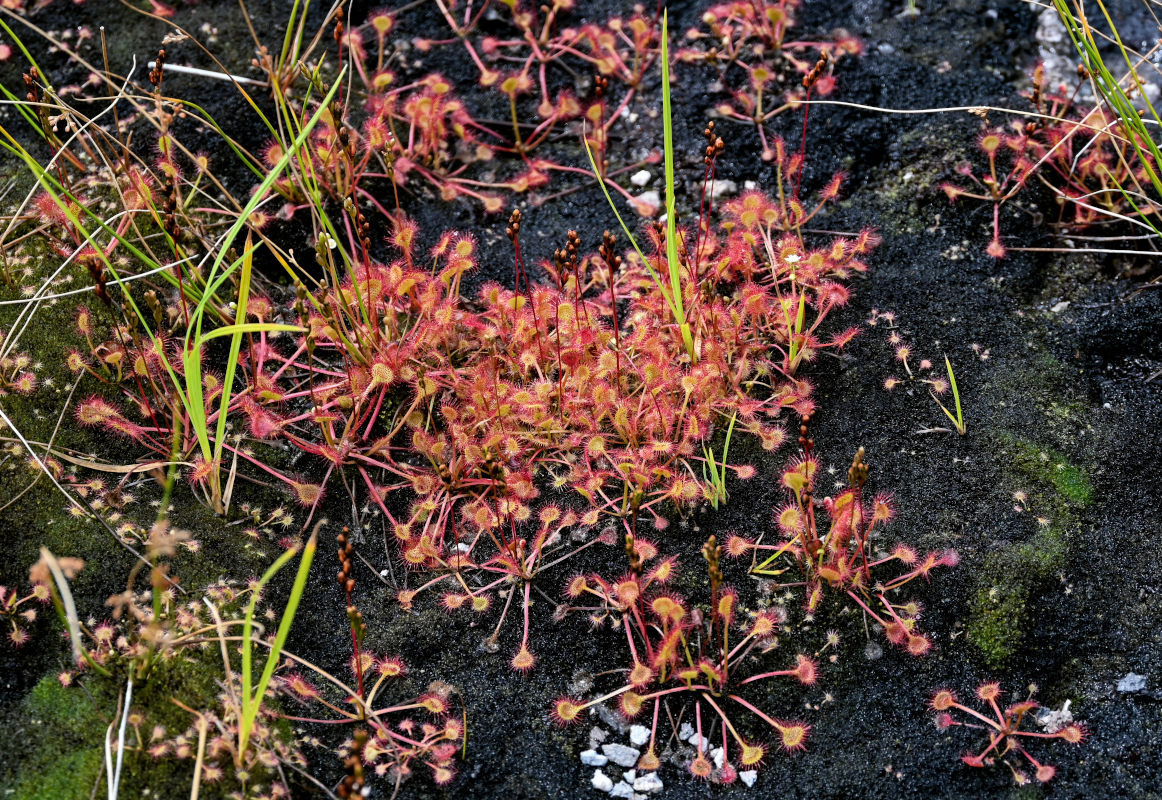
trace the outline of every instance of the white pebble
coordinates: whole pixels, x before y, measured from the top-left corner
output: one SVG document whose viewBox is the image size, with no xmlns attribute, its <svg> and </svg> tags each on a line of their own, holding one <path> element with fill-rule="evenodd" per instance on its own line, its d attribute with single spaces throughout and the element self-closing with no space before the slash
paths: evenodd
<svg viewBox="0 0 1162 800">
<path fill-rule="evenodd" d="M 742 771 L 738 773 L 739 777 L 746 786 L 753 787 L 757 779 L 758 773 L 754 770 L 748 770 L 746 771 Z"/>
<path fill-rule="evenodd" d="M 724 762 L 724 753 L 722 747 L 716 747 L 711 750 L 710 753 L 711 758 L 717 769 L 722 769 Z"/>
<path fill-rule="evenodd" d="M 648 171 L 643 169 L 631 176 L 630 181 L 634 186 L 640 187 L 644 187 L 651 181 L 652 177 L 651 173 Z"/>
<path fill-rule="evenodd" d="M 640 755 L 640 751 L 636 749 L 620 744 L 614 743 L 602 744 L 602 751 L 606 757 L 616 765 L 627 768 L 632 768 L 636 763 Z"/>
<path fill-rule="evenodd" d="M 729 179 L 716 179 L 713 185 L 712 192 L 712 197 L 716 199 L 724 195 L 732 195 L 737 193 L 738 189 L 737 183 Z"/>
<path fill-rule="evenodd" d="M 624 772 L 622 776 L 622 780 L 627 783 L 632 784 L 636 778 L 636 770 L 631 769 Z"/>
<path fill-rule="evenodd" d="M 680 727 L 679 732 L 679 738 L 683 741 L 688 741 L 695 733 L 695 728 L 687 722 L 683 722 Z"/>
<path fill-rule="evenodd" d="M 654 208 L 657 209 L 661 207 L 661 198 L 659 193 L 655 190 L 649 190 L 640 194 L 637 199 L 641 202 Z"/>
<path fill-rule="evenodd" d="M 638 747 L 645 745 L 649 741 L 650 735 L 650 729 L 640 725 L 633 725 L 630 729 L 629 734 L 631 742 Z"/>
<path fill-rule="evenodd" d="M 625 798 L 625 800 L 630 800 L 634 794 L 633 787 L 623 781 L 615 785 L 611 790 L 612 797 L 619 798 Z"/>
<path fill-rule="evenodd" d="M 599 791 L 607 793 L 611 792 L 614 787 L 612 779 L 606 775 L 599 768 L 594 772 L 591 783 L 593 787 Z"/>
<path fill-rule="evenodd" d="M 608 759 L 603 755 L 590 748 L 580 754 L 580 760 L 584 765 L 598 767 L 604 766 L 608 763 Z"/>
<path fill-rule="evenodd" d="M 662 782 L 655 773 L 650 773 L 637 778 L 633 784 L 634 791 L 648 793 L 657 793 L 662 791 L 663 787 Z"/>
</svg>

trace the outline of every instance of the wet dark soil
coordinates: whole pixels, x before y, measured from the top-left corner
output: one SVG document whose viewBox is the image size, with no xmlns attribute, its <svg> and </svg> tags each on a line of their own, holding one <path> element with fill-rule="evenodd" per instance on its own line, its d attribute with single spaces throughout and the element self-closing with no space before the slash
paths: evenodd
<svg viewBox="0 0 1162 800">
<path fill-rule="evenodd" d="M 796 602 L 780 655 L 817 650 L 827 629 L 839 630 L 844 643 L 811 689 L 773 684 L 753 697 L 772 716 L 803 719 L 813 727 L 806 753 L 769 755 L 754 789 L 701 785 L 671 763 L 661 769 L 665 798 L 779 796 L 808 798 L 1159 797 L 1162 772 L 1162 602 L 1160 592 L 1162 418 L 1162 292 L 1126 275 L 1127 257 L 1017 251 L 1055 246 L 1045 195 L 1036 192 L 1004 207 L 1001 223 L 1010 253 L 1000 261 L 986 255 L 992 207 L 949 204 L 939 187 L 973 151 L 983 120 L 965 112 L 901 115 L 819 104 L 810 111 L 805 197 L 840 169 L 847 173 L 842 199 L 816 226 L 838 232 L 874 227 L 883 238 L 840 323 L 859 324 L 875 309 L 894 312 L 897 330 L 921 358 L 952 359 L 965 411 L 968 435 L 917 432 L 947 423 L 927 393 L 906 383 L 889 393 L 883 380 L 900 372 L 883 323 L 867 329 L 840 358 L 824 358 L 811 368 L 820 407 L 812 430 L 823 467 L 841 478 L 858 446 L 868 451 L 874 490 L 892 492 L 898 513 L 890 532 L 919 549 L 956 548 L 961 562 L 917 590 L 935 652 L 918 660 L 889 647 L 870 659 L 859 615 L 835 605 L 808 622 Z M 453 785 L 441 791 L 420 776 L 402 786 L 402 797 L 539 798 L 601 797 L 577 755 L 587 747 L 591 722 L 563 730 L 550 726 L 546 711 L 582 671 L 594 675 L 624 665 L 622 638 L 575 616 L 554 624 L 547 600 L 533 605 L 533 648 L 541 662 L 529 675 L 515 675 L 506 663 L 519 642 L 519 626 L 506 624 L 497 655 L 480 650 L 494 617 L 478 623 L 419 603 L 414 614 L 400 611 L 388 580 L 360 567 L 356 600 L 367 621 L 370 651 L 403 656 L 411 668 L 397 695 L 403 699 L 438 679 L 457 686 L 466 708 L 469 736 L 466 760 Z M 1036 56 L 1036 7 L 1015 0 L 919 2 L 920 16 L 899 17 L 903 2 L 806 2 L 797 31 L 806 40 L 843 27 L 864 41 L 865 54 L 839 62 L 836 99 L 893 109 L 975 106 L 1027 107 L 1020 94 Z M 1035 682 L 1040 702 L 1058 709 L 1066 700 L 1093 733 L 1081 748 L 1054 741 L 1032 751 L 1060 769 L 1051 785 L 1017 789 L 1007 769 L 970 769 L 958 757 L 981 742 L 964 728 L 938 732 L 925 702 L 934 688 L 951 687 L 966 695 L 987 679 L 1020 696 Z M 104 598 L 121 589 L 132 560 L 106 534 L 64 517 L 63 500 L 44 482 L 0 515 L 0 584 L 18 584 L 42 543 L 95 564 L 76 583 L 77 602 L 99 616 Z M 788 458 L 736 439 L 730 457 L 757 466 L 760 477 L 732 486 L 730 502 L 717 512 L 704 508 L 657 537 L 663 552 L 678 553 L 685 570 L 680 589 L 693 598 L 704 592 L 699 549 L 708 534 L 771 535 L 773 510 L 786 501 L 774 477 Z M 29 712 L 30 690 L 42 676 L 58 673 L 67 657 L 55 625 L 43 622 L 33 643 L 18 651 L 0 645 L 0 718 L 17 736 L 0 737 L 0 786 L 20 786 L 35 759 L 21 743 L 52 736 Z M 340 670 L 349 655 L 344 603 L 334 583 L 335 555 L 324 547 L 288 647 L 325 668 Z M 617 225 L 597 188 L 563 179 L 578 192 L 542 205 L 523 198 L 526 261 L 546 259 L 572 227 L 594 248 L 601 230 Z M 445 203 L 416 183 L 403 200 L 428 241 L 448 229 L 473 231 L 487 246 L 479 280 L 513 281 L 502 221 L 467 201 Z M 187 496 L 176 519 L 207 545 L 176 566 L 191 591 L 222 573 L 240 579 L 262 572 L 263 560 Z M 167 29 L 109 2 L 56 3 L 32 18 L 45 29 L 106 24 L 115 63 L 147 59 Z M 705 113 L 722 99 L 699 66 L 677 70 L 675 132 L 688 201 L 695 202 Z M 479 117 L 504 119 L 504 98 L 474 88 L 475 71 L 457 46 L 406 54 L 407 73 L 443 72 Z M 179 8 L 176 19 L 194 32 L 207 22 L 218 29 L 214 50 L 228 67 L 245 71 L 253 46 L 232 2 L 206 2 Z M 728 142 L 719 177 L 771 187 L 775 178 L 752 127 L 719 122 Z M 192 85 L 175 76 L 172 93 L 192 92 L 246 147 L 261 148 L 266 134 L 226 85 Z M 660 143 L 656 75 L 642 85 L 637 124 L 623 126 L 609 156 L 628 163 Z M 596 548 L 545 578 L 541 587 L 553 598 L 573 571 L 625 569 L 616 548 Z M 49 436 L 63 396 L 42 411 L 29 402 L 0 401 L 29 438 Z M 341 777 L 335 730 L 303 730 L 324 743 L 308 752 L 314 776 L 331 786 Z M 401 36 L 444 37 L 442 22 L 426 3 L 400 15 Z M 677 32 L 695 25 L 703 4 L 683 1 L 669 7 Z M 389 567 L 382 536 L 371 529 L 362 552 L 377 571 Z M 550 146 L 548 156 L 583 167 L 585 154 L 567 136 Z M 803 117 L 798 111 L 773 120 L 770 130 L 797 142 Z M 28 472 L 0 472 L 0 499 L 23 489 Z M 226 185 L 245 194 L 249 177 L 221 155 Z M 757 584 L 732 562 L 726 574 L 753 603 Z M 82 451 L 98 446 L 87 433 L 66 426 L 61 441 Z M 251 8 L 261 30 L 280 31 L 281 10 Z M 585 2 L 574 19 L 608 17 L 620 4 Z M 1120 692 L 1117 682 L 1130 672 L 1147 677 L 1145 691 Z M 137 458 L 129 448 L 101 442 L 111 460 Z M 4 85 L 16 91 L 16 58 L 0 68 Z M 67 324 L 67 312 L 47 309 L 39 324 Z M 343 522 L 351 512 L 336 501 L 323 512 Z M 63 58 L 45 53 L 45 67 L 64 70 Z M 300 781 L 295 796 L 319 796 L 318 790 Z M 281 503 L 254 488 L 256 504 Z M 208 66 L 190 47 L 184 50 L 191 64 Z M 0 330 L 11 315 L 0 305 Z"/>
</svg>

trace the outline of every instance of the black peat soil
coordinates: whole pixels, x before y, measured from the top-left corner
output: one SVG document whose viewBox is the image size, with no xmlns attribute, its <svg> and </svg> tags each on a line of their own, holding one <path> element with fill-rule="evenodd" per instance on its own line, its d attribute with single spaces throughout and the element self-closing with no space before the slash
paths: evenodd
<svg viewBox="0 0 1162 800">
<path fill-rule="evenodd" d="M 815 224 L 832 232 L 876 228 L 883 240 L 837 326 L 863 323 L 874 309 L 894 312 L 896 330 L 921 358 L 953 361 L 969 434 L 916 433 L 946 423 L 936 403 L 914 383 L 884 390 L 887 376 L 903 377 L 883 323 L 868 327 L 843 355 L 811 365 L 820 408 L 812 431 L 823 468 L 842 479 L 857 447 L 867 448 L 873 490 L 892 492 L 898 513 L 889 532 L 921 550 L 955 547 L 961 562 L 915 590 L 934 652 L 918 660 L 887 646 L 871 653 L 859 614 L 832 605 L 810 622 L 792 601 L 792 628 L 770 663 L 819 648 L 828 628 L 843 636 L 836 662 L 822 662 L 819 684 L 808 689 L 773 683 L 757 700 L 772 716 L 801 719 L 813 726 L 807 752 L 769 755 L 754 788 L 705 786 L 669 762 L 659 771 L 667 800 L 714 797 L 861 798 L 1157 798 L 1162 790 L 1162 579 L 1162 480 L 1162 379 L 1148 380 L 1162 368 L 1162 291 L 1139 289 L 1124 258 L 1016 250 L 1060 245 L 1047 224 L 1048 198 L 1035 192 L 1003 208 L 1001 223 L 1010 255 L 998 261 L 985 254 L 993 208 L 971 203 L 951 205 L 938 186 L 976 154 L 974 141 L 986 122 L 966 112 L 900 115 L 820 104 L 810 111 L 805 199 L 839 169 L 847 173 L 841 201 Z M 566 730 L 551 726 L 546 711 L 577 677 L 623 666 L 624 640 L 609 629 L 590 631 L 583 616 L 552 623 L 553 605 L 543 599 L 533 606 L 534 671 L 518 676 L 507 665 L 519 642 L 519 624 L 506 623 L 497 655 L 480 651 L 495 617 L 476 623 L 421 602 L 409 615 L 393 601 L 394 590 L 367 569 L 356 576 L 371 652 L 402 655 L 412 669 L 396 695 L 402 700 L 438 679 L 458 687 L 466 707 L 469 735 L 466 761 L 452 786 L 437 790 L 424 775 L 403 784 L 401 798 L 600 798 L 579 759 L 597 717 Z M 835 99 L 892 109 L 992 106 L 1027 108 L 1020 95 L 1037 55 L 1035 6 L 1013 0 L 921 2 L 919 17 L 896 17 L 904 2 L 808 2 L 800 10 L 797 36 L 807 40 L 843 27 L 864 41 L 865 54 L 840 61 Z M 1018 697 L 1034 682 L 1043 705 L 1070 708 L 1093 732 L 1082 747 L 1052 741 L 1030 752 L 1059 768 L 1052 784 L 1018 788 L 1006 768 L 970 769 L 958 756 L 982 743 L 974 730 L 937 731 L 926 703 L 933 689 L 949 686 L 964 696 L 988 679 Z M 677 552 L 685 569 L 680 591 L 697 599 L 704 590 L 699 549 L 708 534 L 771 535 L 773 511 L 785 501 L 776 478 L 790 451 L 771 455 L 737 439 L 730 460 L 755 464 L 759 477 L 732 486 L 730 502 L 718 513 L 705 508 L 656 536 L 664 552 Z M 344 603 L 334 583 L 335 554 L 321 551 L 288 648 L 336 671 L 349 656 Z M 540 206 L 523 199 L 526 262 L 547 258 L 573 228 L 591 249 L 617 222 L 593 186 Z M 511 282 L 511 258 L 500 215 L 484 216 L 477 203 L 446 203 L 417 186 L 403 200 L 429 241 L 448 229 L 473 231 L 486 246 L 481 278 Z M 148 60 L 166 29 L 111 2 L 58 3 L 32 18 L 45 29 L 106 24 L 120 62 Z M 6 730 L 35 734 L 22 703 L 37 680 L 60 669 L 64 648 L 45 627 L 38 642 L 19 652 L 0 648 L 0 715 Z M 677 68 L 675 136 L 687 203 L 697 203 L 702 128 L 717 101 L 708 69 Z M 18 582 L 64 505 L 42 485 L 0 518 L 5 554 L 0 583 Z M 505 119 L 506 106 L 475 86 L 475 73 L 458 46 L 405 54 L 408 72 L 441 71 L 482 118 Z M 252 50 L 232 2 L 207 2 L 180 8 L 177 19 L 193 31 L 206 22 L 217 28 L 215 51 L 244 74 Z M 649 77 L 633 107 L 639 122 L 620 126 L 610 156 L 628 162 L 661 145 L 658 77 Z M 178 521 L 207 542 L 197 574 L 255 575 L 261 563 L 236 561 L 228 529 L 195 507 Z M 728 146 L 718 176 L 774 189 L 753 127 L 719 122 Z M 74 554 L 110 565 L 77 591 L 95 610 L 122 582 L 131 560 L 91 533 Z M 1010 653 L 990 663 L 970 630 L 992 598 L 1016 591 L 1015 624 L 1001 644 Z M 244 120 L 231 134 L 257 148 L 264 136 L 227 87 L 182 85 L 174 76 L 172 93 L 192 92 L 222 120 Z M 574 571 L 621 572 L 621 556 L 592 550 L 540 584 L 551 597 Z M 401 14 L 401 37 L 447 35 L 429 3 Z M 19 775 L 25 760 L 17 735 L 0 744 L 0 786 Z M 332 786 L 342 775 L 338 759 L 322 746 L 309 752 L 313 775 Z M 703 3 L 671 3 L 672 30 L 696 26 Z M 389 566 L 380 533 L 369 530 L 363 553 L 377 571 Z M 580 1 L 572 21 L 629 10 L 617 3 Z M 771 130 L 797 143 L 804 118 L 796 111 L 773 120 Z M 574 135 L 550 146 L 553 158 L 584 167 Z M 251 8 L 265 30 L 281 31 L 282 3 Z M 726 575 L 752 601 L 757 589 L 742 564 L 730 563 Z M 1117 682 L 1130 672 L 1147 677 L 1145 691 L 1118 692 Z M 23 482 L 0 475 L 0 499 L 21 489 Z M 18 69 L 0 64 L 5 86 L 18 87 Z M 306 731 L 333 747 L 338 735 L 328 729 Z M 1054 552 L 1030 566 L 1028 551 L 1045 546 Z M 234 189 L 246 191 L 246 174 L 225 174 Z M 350 515 L 338 502 L 324 511 L 334 521 Z M 52 425 L 27 409 L 34 433 Z M 72 431 L 69 442 L 85 450 L 85 433 Z M 1016 492 L 1027 493 L 1027 510 L 1015 509 Z M 305 781 L 295 796 L 319 796 Z M 191 48 L 178 51 L 202 67 Z"/>
</svg>

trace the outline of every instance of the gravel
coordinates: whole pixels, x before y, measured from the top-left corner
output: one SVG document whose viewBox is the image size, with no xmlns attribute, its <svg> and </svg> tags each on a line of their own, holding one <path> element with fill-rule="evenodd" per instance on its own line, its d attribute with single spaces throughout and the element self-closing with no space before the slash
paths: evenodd
<svg viewBox="0 0 1162 800">
<path fill-rule="evenodd" d="M 610 743 L 602 745 L 602 751 L 607 758 L 615 764 L 622 767 L 629 768 L 633 767 L 636 763 L 640 755 L 640 751 L 634 748 L 625 745 L 614 743 Z"/>
</svg>

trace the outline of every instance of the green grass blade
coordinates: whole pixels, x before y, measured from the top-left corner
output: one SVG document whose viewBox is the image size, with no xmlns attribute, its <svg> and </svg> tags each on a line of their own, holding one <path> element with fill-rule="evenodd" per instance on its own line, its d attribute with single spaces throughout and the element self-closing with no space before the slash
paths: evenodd
<svg viewBox="0 0 1162 800">
<path fill-rule="evenodd" d="M 277 652 L 273 649 L 268 653 L 267 662 L 260 685 L 261 692 L 252 692 L 253 630 L 253 617 L 261 591 L 269 582 L 298 552 L 297 548 L 288 549 L 269 567 L 253 588 L 251 598 L 248 604 L 243 628 L 241 680 L 242 688 L 239 728 L 239 739 L 238 760 L 242 759 L 248 746 L 250 734 L 269 680 L 268 672 L 273 673 L 270 662 L 274 661 L 276 666 L 281 652 L 280 639 L 284 643 L 305 584 L 306 574 L 314 555 L 316 536 L 314 532 L 304 550 L 302 562 L 276 637 Z"/>
<path fill-rule="evenodd" d="M 204 343 L 213 339 L 240 334 L 268 332 L 301 332 L 305 329 L 298 325 L 281 323 L 244 323 L 246 324 L 229 325 L 217 328 L 201 337 L 200 341 Z"/>
<path fill-rule="evenodd" d="M 213 471 L 217 473 L 224 441 L 227 414 L 232 392 L 234 378 L 243 335 L 250 288 L 254 249 L 251 232 L 247 237 L 239 281 L 239 290 L 236 303 L 235 324 L 233 328 L 229 354 L 222 390 L 216 429 L 213 458 Z M 238 320 L 242 320 L 242 324 L 238 324 Z M 203 342 L 209 337 L 203 337 Z"/>
<path fill-rule="evenodd" d="M 949 378 L 953 394 L 956 411 L 956 417 L 952 420 L 956 423 L 958 432 L 963 435 L 966 429 L 963 420 L 962 408 L 956 379 L 948 357 L 945 355 L 947 373 Z M 947 414 L 947 409 L 944 410 Z"/>
<path fill-rule="evenodd" d="M 256 714 L 278 664 L 305 589 L 307 579 L 317 546 L 317 527 L 304 547 L 296 577 L 286 607 L 283 612 L 273 646 L 268 654 L 266 664 L 255 692 L 253 709 Z"/>
<path fill-rule="evenodd" d="M 229 268 L 218 275 L 219 269 L 234 241 L 244 226 L 248 224 L 252 213 L 264 199 L 267 193 L 286 168 L 295 152 L 302 147 L 312 131 L 328 110 L 329 104 L 342 83 L 347 71 L 345 66 L 340 72 L 325 98 L 289 148 L 285 148 L 282 156 L 253 194 L 251 198 L 230 228 L 206 276 L 206 291 L 191 316 L 196 321 L 192 331 L 187 331 L 186 340 L 188 344 L 192 332 L 195 339 L 201 335 L 201 320 L 206 305 L 229 275 Z"/>
<path fill-rule="evenodd" d="M 583 143 L 595 177 L 618 221 L 623 231 L 661 292 L 668 306 L 673 310 L 674 306 L 669 293 L 665 285 L 644 254 L 635 238 L 622 217 L 601 176 L 587 139 L 583 138 Z"/>
<path fill-rule="evenodd" d="M 668 42 L 668 9 L 663 11 L 661 45 L 664 133 L 664 160 L 666 191 L 666 239 L 667 261 L 670 283 L 671 306 L 678 322 L 685 347 L 692 360 L 696 360 L 694 345 L 686 318 L 682 291 L 677 239 L 673 132 Z"/>
<path fill-rule="evenodd" d="M 201 347 L 197 343 L 183 354 L 183 381 L 177 385 L 180 390 L 184 383 L 184 391 L 178 391 L 190 419 L 190 424 L 196 435 L 203 457 L 208 463 L 212 461 L 213 453 L 209 440 L 202 381 Z"/>
<path fill-rule="evenodd" d="M 1075 16 L 1064 0 L 1054 0 L 1054 5 L 1086 67 L 1090 72 L 1103 98 L 1118 117 L 1128 134 L 1128 138 L 1155 190 L 1162 195 L 1162 180 L 1155 168 L 1157 164 L 1162 163 L 1162 153 L 1126 93 L 1103 60 L 1087 23 Z M 1140 93 L 1142 87 L 1124 46 L 1104 6 L 1099 1 L 1121 53 Z M 1155 122 L 1162 123 L 1147 98 L 1147 105 L 1154 117 Z M 1150 158 L 1145 157 L 1148 150 Z"/>
<path fill-rule="evenodd" d="M 724 445 L 722 461 L 724 468 L 728 461 L 728 456 L 729 448 L 737 416 L 737 411 L 732 414 L 730 423 L 729 423 Z M 724 478 L 725 476 L 725 468 L 724 470 Z"/>
</svg>

